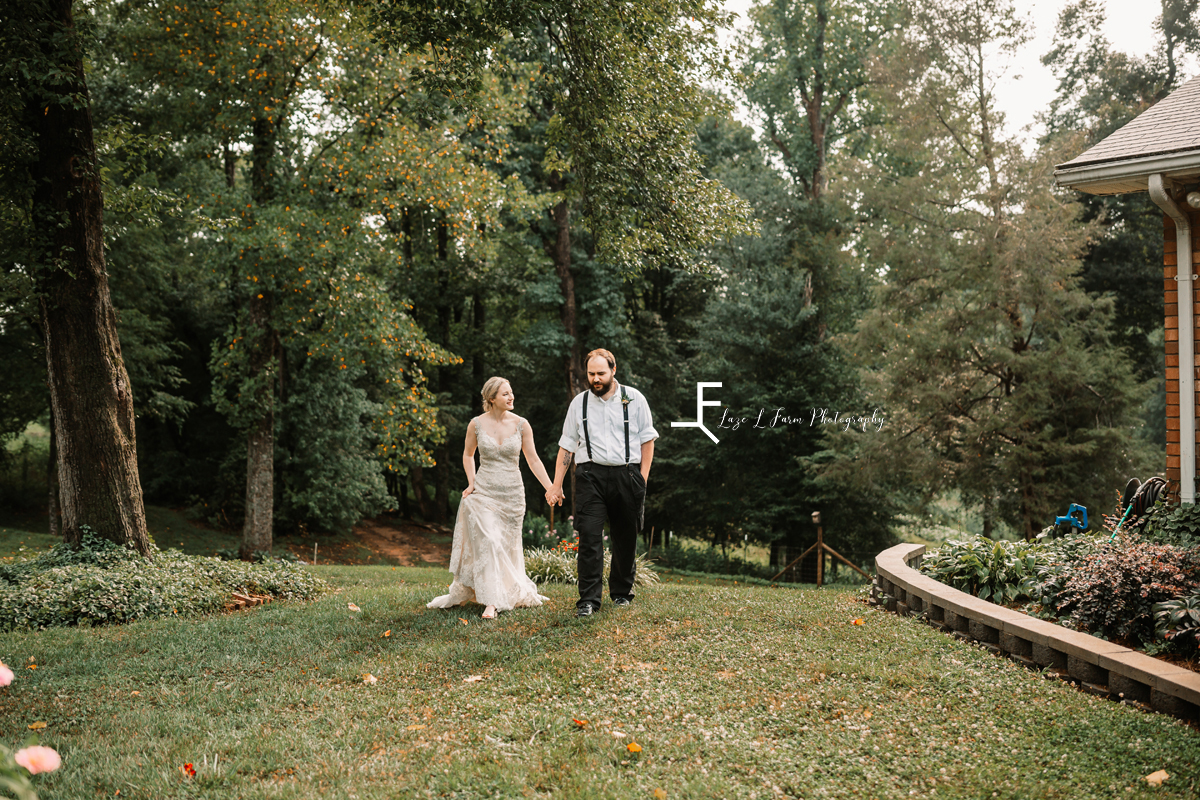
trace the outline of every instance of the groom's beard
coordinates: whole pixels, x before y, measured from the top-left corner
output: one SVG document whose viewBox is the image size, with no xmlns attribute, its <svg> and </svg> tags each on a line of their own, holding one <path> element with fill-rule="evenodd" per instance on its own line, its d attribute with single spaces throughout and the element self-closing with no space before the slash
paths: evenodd
<svg viewBox="0 0 1200 800">
<path fill-rule="evenodd" d="M 612 388 L 613 382 L 611 379 L 606 383 L 593 382 L 589 387 L 594 394 L 598 396 L 603 396 Z"/>
</svg>

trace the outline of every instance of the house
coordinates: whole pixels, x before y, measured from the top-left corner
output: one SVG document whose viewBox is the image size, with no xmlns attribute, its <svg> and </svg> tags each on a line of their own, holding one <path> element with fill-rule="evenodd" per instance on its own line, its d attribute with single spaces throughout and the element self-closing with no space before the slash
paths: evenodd
<svg viewBox="0 0 1200 800">
<path fill-rule="evenodd" d="M 1112 195 L 1130 192 L 1149 192 L 1152 200 L 1164 213 L 1164 282 L 1167 383 L 1167 467 L 1165 475 L 1183 503 L 1195 503 L 1197 436 L 1196 411 L 1196 361 L 1197 251 L 1200 247 L 1200 76 L 1196 77 L 1088 150 L 1055 169 L 1056 184 L 1097 195 Z"/>
</svg>

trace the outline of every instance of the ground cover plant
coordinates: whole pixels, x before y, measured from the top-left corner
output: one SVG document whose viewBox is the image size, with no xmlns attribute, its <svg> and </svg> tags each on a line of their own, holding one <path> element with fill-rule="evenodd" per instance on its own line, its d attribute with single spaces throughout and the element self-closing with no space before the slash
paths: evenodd
<svg viewBox="0 0 1200 800">
<path fill-rule="evenodd" d="M 508 612 L 484 624 L 477 608 L 427 610 L 423 604 L 445 588 L 442 570 L 375 567 L 324 567 L 314 570 L 341 589 L 312 603 L 280 603 L 246 612 L 196 618 L 147 620 L 128 625 L 0 634 L 0 661 L 28 668 L 0 696 L 0 741 L 13 746 L 42 721 L 41 741 L 63 755 L 60 770 L 35 777 L 42 797 L 198 798 L 453 797 L 655 798 L 902 797 L 1097 798 L 1192 797 L 1200 790 L 1200 734 L 1174 719 L 1095 699 L 905 619 L 870 610 L 853 591 L 731 586 L 676 581 L 639 589 L 633 608 L 576 621 L 573 587 L 547 584 L 548 607 Z M 1172 776 L 1156 790 L 1143 777 L 1161 768 Z"/>
<path fill-rule="evenodd" d="M 286 599 L 311 599 L 329 588 L 315 575 L 290 562 L 249 563 L 202 556 L 188 556 L 177 550 L 154 551 L 151 559 L 96 535 L 84 525 L 79 547 L 61 543 L 33 557 L 0 563 L 0 630 L 20 628 L 37 629 L 58 626 L 112 624 L 147 618 L 175 616 L 218 611 L 228 602 L 234 592 L 264 595 Z"/>
</svg>

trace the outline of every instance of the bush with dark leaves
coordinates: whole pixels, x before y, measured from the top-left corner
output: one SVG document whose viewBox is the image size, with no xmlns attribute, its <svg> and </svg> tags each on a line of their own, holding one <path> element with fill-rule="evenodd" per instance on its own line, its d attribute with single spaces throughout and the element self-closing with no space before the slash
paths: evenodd
<svg viewBox="0 0 1200 800">
<path fill-rule="evenodd" d="M 1061 589 L 1051 600 L 1051 610 L 1068 619 L 1078 629 L 1111 638 L 1118 637 L 1144 642 L 1153 641 L 1155 628 L 1154 605 L 1193 593 L 1200 583 L 1200 550 L 1180 548 L 1146 542 L 1135 536 L 1121 536 L 1117 540 L 1101 543 L 1093 552 L 1078 559 L 1071 565 Z"/>
</svg>

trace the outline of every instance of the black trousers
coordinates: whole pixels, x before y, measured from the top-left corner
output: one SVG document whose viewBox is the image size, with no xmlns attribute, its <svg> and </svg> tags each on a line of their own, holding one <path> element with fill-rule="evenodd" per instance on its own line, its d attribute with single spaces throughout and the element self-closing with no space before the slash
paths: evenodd
<svg viewBox="0 0 1200 800">
<path fill-rule="evenodd" d="M 636 568 L 635 558 L 637 538 L 642 523 L 646 486 L 638 464 L 610 467 L 587 462 L 578 465 L 576 471 L 576 507 L 574 525 L 579 538 L 578 565 L 579 607 L 590 604 L 595 610 L 600 608 L 602 599 L 604 554 L 603 529 L 606 518 L 610 526 L 610 546 L 612 557 L 609 585 L 610 597 L 632 599 Z"/>
</svg>

